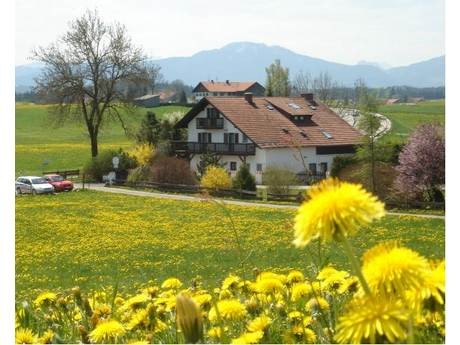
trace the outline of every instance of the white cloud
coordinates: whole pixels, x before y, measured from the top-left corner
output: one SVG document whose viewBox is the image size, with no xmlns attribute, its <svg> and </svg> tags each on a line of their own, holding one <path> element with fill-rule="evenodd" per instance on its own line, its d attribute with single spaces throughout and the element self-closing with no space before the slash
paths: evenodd
<svg viewBox="0 0 460 345">
<path fill-rule="evenodd" d="M 104 18 L 110 21 L 116 20 L 126 25 L 135 42 L 143 47 L 148 54 L 155 57 L 187 56 L 201 50 L 218 48 L 232 41 L 253 41 L 279 45 L 303 54 L 343 63 L 355 63 L 361 60 L 385 62 L 394 65 L 404 65 L 444 54 L 444 2 L 437 0 L 388 0 L 384 1 L 346 0 L 313 1 L 309 0 L 241 0 L 225 1 L 195 0 L 191 1 L 179 0 L 158 1 L 146 0 L 127 1 L 119 0 L 78 1 L 60 0 L 18 0 L 16 4 L 16 64 L 24 63 L 32 48 L 50 43 L 66 30 L 68 22 L 85 11 L 97 7 Z"/>
</svg>

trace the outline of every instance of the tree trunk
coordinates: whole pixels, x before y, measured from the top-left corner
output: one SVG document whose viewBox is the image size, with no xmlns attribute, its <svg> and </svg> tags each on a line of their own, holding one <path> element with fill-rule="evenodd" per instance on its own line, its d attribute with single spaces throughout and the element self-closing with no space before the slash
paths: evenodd
<svg viewBox="0 0 460 345">
<path fill-rule="evenodd" d="M 90 134 L 91 144 L 91 151 L 92 157 L 96 157 L 98 154 L 98 147 L 97 136 L 94 134 Z"/>
</svg>

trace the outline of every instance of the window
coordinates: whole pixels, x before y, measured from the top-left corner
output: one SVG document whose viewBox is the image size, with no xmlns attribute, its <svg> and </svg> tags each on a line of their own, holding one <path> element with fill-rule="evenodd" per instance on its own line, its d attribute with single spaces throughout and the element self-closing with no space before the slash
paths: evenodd
<svg viewBox="0 0 460 345">
<path fill-rule="evenodd" d="M 224 133 L 224 143 L 229 144 L 234 144 L 239 142 L 239 134 L 237 133 Z"/>
<path fill-rule="evenodd" d="M 236 171 L 237 169 L 237 162 L 232 161 L 231 163 L 230 161 L 230 171 Z"/>
<path fill-rule="evenodd" d="M 327 171 L 328 166 L 327 162 L 322 162 L 321 161 L 320 166 L 321 173 L 325 174 Z"/>
<path fill-rule="evenodd" d="M 202 133 L 198 133 L 198 142 L 201 143 L 211 143 L 212 141 L 212 135 L 211 133 L 203 132 Z"/>
<path fill-rule="evenodd" d="M 310 163 L 309 166 L 309 170 L 312 175 L 316 175 L 317 173 L 317 164 L 315 163 Z"/>
<path fill-rule="evenodd" d="M 256 167 L 256 171 L 258 172 L 262 172 L 262 164 L 261 163 L 257 163 Z"/>
<path fill-rule="evenodd" d="M 248 143 L 249 139 L 245 134 L 243 134 L 242 141 L 244 143 Z"/>
<path fill-rule="evenodd" d="M 219 118 L 219 111 L 218 113 L 217 109 L 213 108 L 207 108 L 207 118 L 212 119 Z"/>
</svg>

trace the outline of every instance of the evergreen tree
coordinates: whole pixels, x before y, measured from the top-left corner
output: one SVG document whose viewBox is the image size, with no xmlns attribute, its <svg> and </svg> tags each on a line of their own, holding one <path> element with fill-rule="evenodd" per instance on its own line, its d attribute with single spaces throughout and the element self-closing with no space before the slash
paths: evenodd
<svg viewBox="0 0 460 345">
<path fill-rule="evenodd" d="M 256 190 L 255 178 L 254 177 L 250 172 L 247 164 L 243 164 L 238 171 L 233 181 L 233 187 L 236 189 L 254 191 Z"/>
</svg>

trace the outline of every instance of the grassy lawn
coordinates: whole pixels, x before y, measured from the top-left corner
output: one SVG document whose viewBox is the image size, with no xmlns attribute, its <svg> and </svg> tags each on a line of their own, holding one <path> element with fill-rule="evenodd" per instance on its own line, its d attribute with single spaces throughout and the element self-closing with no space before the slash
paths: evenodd
<svg viewBox="0 0 460 345">
<path fill-rule="evenodd" d="M 48 106 L 25 103 L 16 103 L 16 166 L 15 171 L 16 175 L 40 174 L 44 170 L 70 169 L 81 168 L 90 157 L 90 148 L 89 139 L 83 124 L 69 123 L 59 128 L 53 128 L 48 119 Z M 128 148 L 133 145 L 133 140 L 127 137 L 118 123 L 113 123 L 103 129 L 99 137 L 99 150 L 109 149 Z M 154 111 L 159 118 L 167 116 L 171 113 L 178 112 L 185 113 L 189 108 L 178 106 L 164 106 L 155 108 L 140 108 L 129 118 L 128 125 L 133 130 L 137 129 L 143 117 L 147 111 Z"/>
<path fill-rule="evenodd" d="M 166 277 L 177 276 L 185 282 L 198 275 L 202 276 L 204 281 L 214 285 L 232 270 L 247 277 L 252 275 L 252 268 L 282 270 L 297 268 L 306 271 L 312 259 L 317 259 L 317 245 L 300 251 L 291 244 L 293 237 L 292 222 L 295 211 L 252 207 L 228 206 L 235 228 L 222 207 L 210 202 L 193 202 L 155 199 L 90 191 L 80 191 L 71 193 L 47 196 L 24 196 L 16 198 L 16 292 L 18 298 L 34 295 L 41 289 L 69 288 L 78 285 L 85 289 L 111 285 L 118 281 L 122 290 L 131 291 L 138 285 L 153 279 L 160 281 Z M 354 238 L 353 243 L 359 253 L 384 239 L 395 239 L 431 258 L 444 258 L 444 220 L 388 216 L 370 228 L 364 229 Z M 322 255 L 340 266 L 348 268 L 341 248 L 327 246 Z M 240 253 L 236 243 L 235 230 L 239 237 L 245 261 L 242 269 L 239 264 Z"/>
<path fill-rule="evenodd" d="M 385 105 L 379 107 L 379 111 L 390 119 L 392 123 L 392 130 L 386 135 L 386 139 L 401 141 L 405 141 L 407 137 L 417 125 L 424 123 L 429 123 L 431 122 L 444 124 L 445 118 L 445 100 L 434 100 L 432 101 L 426 101 L 418 103 L 414 105 L 401 104 Z"/>
</svg>

